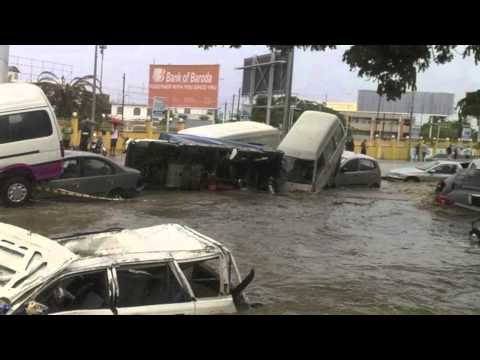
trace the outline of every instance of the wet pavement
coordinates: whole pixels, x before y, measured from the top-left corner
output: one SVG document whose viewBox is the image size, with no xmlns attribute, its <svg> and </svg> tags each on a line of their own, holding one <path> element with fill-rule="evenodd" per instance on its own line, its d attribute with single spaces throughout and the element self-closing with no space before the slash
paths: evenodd
<svg viewBox="0 0 480 360">
<path fill-rule="evenodd" d="M 232 250 L 244 276 L 252 266 L 256 271 L 256 278 L 248 290 L 250 300 L 264 305 L 248 312 L 257 314 L 480 314 L 480 247 L 469 240 L 468 233 L 471 221 L 480 215 L 460 209 L 442 209 L 432 204 L 434 183 L 393 183 L 384 181 L 378 190 L 356 189 L 333 189 L 318 194 L 292 193 L 285 195 L 274 195 L 244 191 L 206 192 L 147 191 L 140 197 L 122 202 L 63 200 L 41 200 L 23 209 L 8 209 L 0 207 L 0 221 L 23 227 L 47 236 L 102 229 L 115 226 L 135 228 L 166 223 L 178 223 L 187 225 L 222 242 Z M 406 164 L 386 162 L 382 164 L 383 170 Z"/>
</svg>

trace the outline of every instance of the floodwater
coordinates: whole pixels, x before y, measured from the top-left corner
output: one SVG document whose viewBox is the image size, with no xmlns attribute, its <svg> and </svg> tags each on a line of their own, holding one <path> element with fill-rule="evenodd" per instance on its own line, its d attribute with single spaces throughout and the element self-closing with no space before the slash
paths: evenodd
<svg viewBox="0 0 480 360">
<path fill-rule="evenodd" d="M 256 271 L 256 278 L 247 290 L 251 302 L 261 304 L 247 314 L 480 314 L 480 247 L 470 241 L 468 234 L 472 222 L 479 215 L 460 209 L 442 209 L 432 204 L 433 184 L 392 183 L 384 181 L 380 190 L 352 189 L 333 189 L 318 194 L 292 193 L 285 195 L 274 195 L 244 191 L 211 192 L 146 192 L 138 198 L 121 202 L 54 200 L 41 200 L 26 208 L 12 209 L 0 208 L 0 221 L 23 227 L 47 236 L 102 229 L 117 226 L 135 228 L 166 223 L 178 223 L 187 225 L 223 243 L 232 250 L 244 276 L 252 266 Z"/>
</svg>

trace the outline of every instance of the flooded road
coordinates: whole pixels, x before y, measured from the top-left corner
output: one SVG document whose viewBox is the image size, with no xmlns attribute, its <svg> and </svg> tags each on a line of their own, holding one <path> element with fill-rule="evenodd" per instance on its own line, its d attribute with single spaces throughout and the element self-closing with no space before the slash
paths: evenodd
<svg viewBox="0 0 480 360">
<path fill-rule="evenodd" d="M 173 222 L 187 225 L 222 242 L 233 251 L 243 275 L 253 266 L 257 276 L 248 290 L 250 300 L 264 305 L 249 312 L 256 314 L 480 314 L 480 248 L 469 241 L 470 222 L 480 215 L 459 209 L 440 209 L 432 204 L 433 184 L 392 183 L 384 181 L 380 190 L 356 190 L 336 189 L 317 194 L 292 193 L 284 196 L 238 191 L 210 193 L 206 192 L 145 192 L 141 197 L 123 202 L 82 202 L 66 200 L 41 200 L 26 208 L 18 209 L 0 208 L 0 221 L 23 227 L 47 236 L 102 229 L 115 226 L 135 228 Z"/>
</svg>

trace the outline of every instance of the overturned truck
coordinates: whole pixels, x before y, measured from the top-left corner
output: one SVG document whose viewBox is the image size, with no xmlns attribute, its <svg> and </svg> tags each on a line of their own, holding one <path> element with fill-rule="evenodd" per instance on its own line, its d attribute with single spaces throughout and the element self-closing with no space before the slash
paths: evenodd
<svg viewBox="0 0 480 360">
<path fill-rule="evenodd" d="M 283 153 L 262 146 L 231 141 L 219 140 L 190 135 L 172 134 L 162 133 L 159 140 L 136 140 L 129 144 L 126 156 L 125 165 L 140 170 L 147 184 L 170 189 L 195 190 L 207 189 L 212 190 L 221 190 L 237 188 L 246 188 L 275 191 L 279 186 L 278 179 L 282 178 L 281 173 Z"/>
</svg>

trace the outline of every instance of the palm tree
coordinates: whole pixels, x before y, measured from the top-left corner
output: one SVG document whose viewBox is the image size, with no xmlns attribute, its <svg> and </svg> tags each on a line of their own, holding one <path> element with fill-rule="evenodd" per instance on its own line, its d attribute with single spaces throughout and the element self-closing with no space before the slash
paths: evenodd
<svg viewBox="0 0 480 360">
<path fill-rule="evenodd" d="M 94 77 L 90 75 L 82 77 L 77 77 L 68 82 L 67 82 L 63 76 L 59 78 L 58 76 L 51 72 L 47 71 L 40 73 L 37 79 L 37 85 L 42 88 L 55 110 L 57 117 L 70 117 L 73 112 L 78 112 L 80 118 L 88 117 L 88 110 L 86 102 L 88 102 L 88 94 L 90 98 L 93 90 L 93 81 Z M 97 78 L 96 88 L 100 89 L 100 82 Z"/>
</svg>

